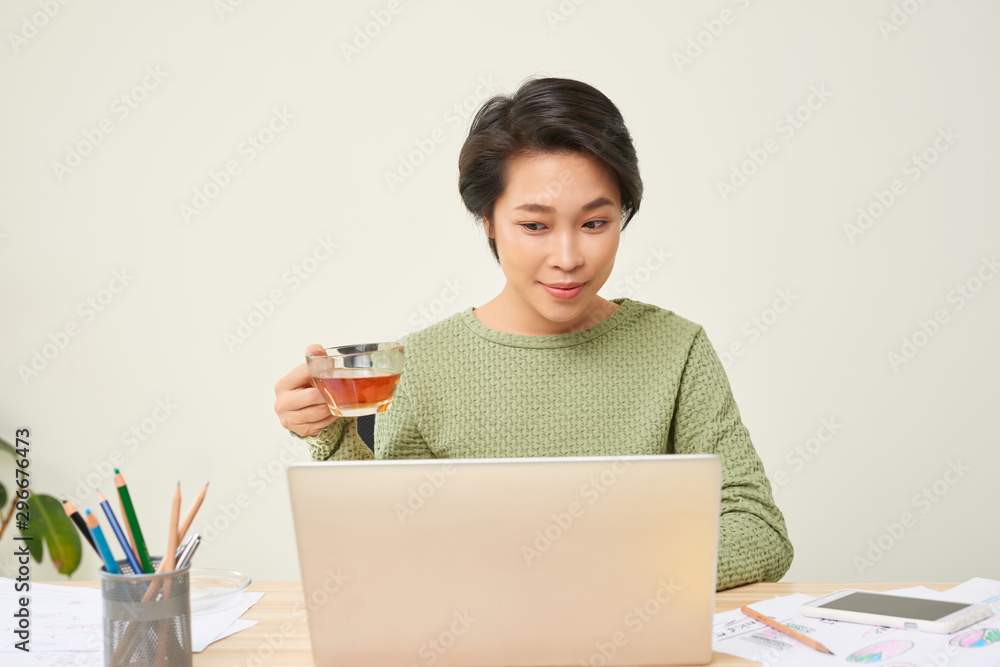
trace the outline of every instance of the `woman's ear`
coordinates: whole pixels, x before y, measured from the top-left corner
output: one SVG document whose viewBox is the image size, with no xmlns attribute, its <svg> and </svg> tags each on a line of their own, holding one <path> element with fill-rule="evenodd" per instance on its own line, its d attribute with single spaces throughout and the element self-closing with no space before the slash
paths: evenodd
<svg viewBox="0 0 1000 667">
<path fill-rule="evenodd" d="M 484 215 L 483 222 L 483 227 L 486 234 L 488 238 L 494 238 L 493 224 L 489 217 Z"/>
</svg>

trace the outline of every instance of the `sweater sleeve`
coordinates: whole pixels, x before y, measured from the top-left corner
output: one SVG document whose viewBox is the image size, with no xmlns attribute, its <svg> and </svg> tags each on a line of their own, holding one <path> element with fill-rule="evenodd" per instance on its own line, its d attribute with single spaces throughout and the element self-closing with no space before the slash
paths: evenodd
<svg viewBox="0 0 1000 667">
<path fill-rule="evenodd" d="M 782 514 L 774 502 L 769 481 L 741 418 L 722 364 L 703 329 L 699 328 L 692 345 L 681 378 L 671 431 L 674 435 L 674 451 L 679 454 L 708 453 L 717 454 L 723 462 L 717 580 L 718 590 L 761 581 L 778 581 L 787 571 L 793 559 L 793 549 Z"/>
<path fill-rule="evenodd" d="M 406 374 L 404 373 L 394 393 L 392 404 L 388 410 L 376 415 L 375 430 L 375 459 L 400 459 L 405 458 L 416 459 L 437 458 L 425 441 L 420 432 L 418 416 L 415 403 L 411 397 L 405 381 Z"/>
<path fill-rule="evenodd" d="M 317 461 L 358 460 L 373 459 L 372 452 L 357 432 L 357 417 L 339 417 L 315 436 L 302 438 L 293 432 L 289 431 L 294 436 L 303 440 L 307 443 L 312 460 Z"/>
</svg>

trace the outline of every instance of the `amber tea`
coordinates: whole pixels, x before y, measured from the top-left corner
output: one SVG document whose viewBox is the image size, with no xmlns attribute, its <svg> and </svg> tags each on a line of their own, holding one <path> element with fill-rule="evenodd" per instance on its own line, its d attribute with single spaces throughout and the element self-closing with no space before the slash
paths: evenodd
<svg viewBox="0 0 1000 667">
<path fill-rule="evenodd" d="M 325 349 L 322 353 L 309 354 L 306 358 L 313 384 L 322 394 L 332 413 L 339 416 L 354 417 L 382 412 L 389 408 L 403 368 L 403 346 L 398 343 L 372 343 L 359 345 L 339 346 Z"/>
<path fill-rule="evenodd" d="M 386 370 L 356 369 L 337 369 L 327 375 L 321 374 L 313 378 L 314 383 L 324 396 L 332 411 L 343 416 L 356 416 L 385 411 L 391 402 L 400 374 Z"/>
</svg>

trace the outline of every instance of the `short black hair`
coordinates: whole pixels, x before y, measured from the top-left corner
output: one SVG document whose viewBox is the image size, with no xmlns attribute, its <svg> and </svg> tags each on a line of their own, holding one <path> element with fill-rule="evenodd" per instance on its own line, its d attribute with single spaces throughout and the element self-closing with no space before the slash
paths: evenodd
<svg viewBox="0 0 1000 667">
<path fill-rule="evenodd" d="M 534 153 L 580 153 L 595 158 L 606 167 L 617 181 L 620 193 L 623 231 L 640 207 L 643 188 L 632 138 L 617 107 L 602 93 L 588 84 L 570 79 L 549 77 L 526 80 L 513 95 L 497 95 L 487 100 L 475 115 L 459 157 L 459 191 L 465 206 L 479 222 L 493 221 L 494 204 L 506 189 L 508 164 L 515 158 Z M 495 239 L 490 238 L 489 243 L 494 259 L 500 264 Z"/>
</svg>

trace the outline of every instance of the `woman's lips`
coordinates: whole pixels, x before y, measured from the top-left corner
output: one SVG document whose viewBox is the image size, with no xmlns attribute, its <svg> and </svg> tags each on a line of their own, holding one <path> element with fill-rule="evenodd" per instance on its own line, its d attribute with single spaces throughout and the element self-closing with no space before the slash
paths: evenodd
<svg viewBox="0 0 1000 667">
<path fill-rule="evenodd" d="M 574 287 L 570 288 L 563 288 L 543 283 L 540 283 L 546 291 L 554 297 L 563 300 L 573 299 L 582 289 L 582 287 L 587 283 L 581 283 Z"/>
</svg>

